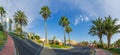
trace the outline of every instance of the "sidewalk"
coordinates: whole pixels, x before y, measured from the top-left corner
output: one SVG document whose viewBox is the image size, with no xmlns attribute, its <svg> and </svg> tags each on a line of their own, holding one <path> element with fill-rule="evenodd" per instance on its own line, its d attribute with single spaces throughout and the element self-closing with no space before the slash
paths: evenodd
<svg viewBox="0 0 120 55">
<path fill-rule="evenodd" d="M 14 43 L 12 38 L 8 35 L 6 44 L 2 50 L 0 51 L 0 55 L 14 55 L 15 54 L 14 51 Z"/>
<path fill-rule="evenodd" d="M 96 53 L 95 55 L 110 55 L 108 53 L 101 49 L 95 49 Z"/>
</svg>

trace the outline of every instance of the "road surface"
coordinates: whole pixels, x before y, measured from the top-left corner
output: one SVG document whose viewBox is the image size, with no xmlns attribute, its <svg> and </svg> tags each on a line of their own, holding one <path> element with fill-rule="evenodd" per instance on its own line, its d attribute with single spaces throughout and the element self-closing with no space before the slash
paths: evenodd
<svg viewBox="0 0 120 55">
<path fill-rule="evenodd" d="M 93 50 L 87 47 L 73 47 L 75 48 L 65 50 L 61 49 L 52 49 L 40 46 L 41 45 L 38 45 L 30 40 L 26 39 L 27 40 L 20 39 L 15 36 L 11 35 L 15 43 L 15 45 L 16 51 L 18 55 L 92 55 L 92 51 L 90 50 Z"/>
</svg>

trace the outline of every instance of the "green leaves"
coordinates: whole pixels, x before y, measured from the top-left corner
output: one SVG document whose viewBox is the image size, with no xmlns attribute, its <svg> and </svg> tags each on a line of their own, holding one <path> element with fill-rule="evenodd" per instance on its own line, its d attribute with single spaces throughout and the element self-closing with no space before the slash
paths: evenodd
<svg viewBox="0 0 120 55">
<path fill-rule="evenodd" d="M 14 19 L 16 24 L 23 26 L 26 26 L 28 22 L 26 15 L 24 13 L 24 11 L 23 13 L 20 9 L 19 11 L 15 12 Z"/>
<path fill-rule="evenodd" d="M 69 33 L 73 30 L 72 29 L 70 26 L 66 26 L 65 32 L 66 31 L 68 33 Z"/>
<path fill-rule="evenodd" d="M 1 17 L 6 15 L 4 15 L 6 12 L 3 7 L 0 7 L 0 13 Z"/>
<path fill-rule="evenodd" d="M 106 32 L 105 31 L 105 35 L 112 35 L 119 32 L 120 30 L 119 31 L 120 27 L 120 24 L 116 24 L 116 23 L 118 20 L 117 19 L 113 19 L 109 16 L 107 17 L 105 17 L 104 24 L 104 28 Z"/>
<path fill-rule="evenodd" d="M 67 17 L 63 16 L 62 16 L 59 22 L 59 26 L 60 25 L 64 27 L 70 24 L 70 23 Z"/>
<path fill-rule="evenodd" d="M 91 27 L 89 31 L 89 35 L 90 34 L 94 36 L 95 35 L 100 35 L 98 36 L 102 35 L 104 27 L 103 29 L 103 22 L 102 18 L 98 18 L 98 19 L 92 21 L 93 25 Z"/>
<path fill-rule="evenodd" d="M 39 13 L 43 16 L 45 20 L 49 17 L 50 17 L 51 12 L 49 8 L 47 7 L 49 6 L 43 6 L 41 9 L 41 11 Z"/>
</svg>

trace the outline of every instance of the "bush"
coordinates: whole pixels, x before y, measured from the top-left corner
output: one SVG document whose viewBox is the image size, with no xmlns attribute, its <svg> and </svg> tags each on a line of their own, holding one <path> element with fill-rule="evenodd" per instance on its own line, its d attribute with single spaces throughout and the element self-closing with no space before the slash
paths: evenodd
<svg viewBox="0 0 120 55">
<path fill-rule="evenodd" d="M 0 41 L 0 46 L 2 46 L 4 42 L 2 41 Z"/>
<path fill-rule="evenodd" d="M 7 39 L 3 32 L 0 31 L 0 47 L 4 44 Z"/>
<path fill-rule="evenodd" d="M 110 49 L 106 49 L 109 50 L 112 54 L 113 52 L 113 55 L 115 54 L 120 55 L 120 49 L 118 48 L 108 48 Z"/>
<path fill-rule="evenodd" d="M 2 24 L 0 22 L 0 31 L 3 31 Z"/>
<path fill-rule="evenodd" d="M 42 43 L 42 41 L 41 40 L 37 40 L 38 43 Z"/>
<path fill-rule="evenodd" d="M 97 47 L 99 48 L 103 48 L 103 45 L 99 45 L 98 43 Z"/>
</svg>

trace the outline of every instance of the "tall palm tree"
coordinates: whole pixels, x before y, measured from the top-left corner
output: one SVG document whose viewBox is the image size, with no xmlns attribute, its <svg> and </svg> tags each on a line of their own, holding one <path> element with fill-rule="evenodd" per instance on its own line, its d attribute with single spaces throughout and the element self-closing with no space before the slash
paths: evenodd
<svg viewBox="0 0 120 55">
<path fill-rule="evenodd" d="M 67 25 L 71 24 L 70 23 L 67 17 L 63 16 L 63 18 L 62 16 L 59 22 L 59 26 L 60 24 L 63 28 L 64 26 L 64 46 L 66 46 L 66 31 L 65 30 Z"/>
<path fill-rule="evenodd" d="M 1 21 L 2 26 L 3 24 L 2 28 L 4 26 L 3 23 L 3 17 L 5 17 L 5 14 L 6 12 L 3 7 L 0 7 L 0 11 Z M 4 28 L 3 29 L 4 31 Z"/>
<path fill-rule="evenodd" d="M 68 39 L 70 40 L 68 40 L 70 45 L 71 45 L 70 41 L 71 41 L 70 37 L 70 33 L 72 30 L 73 29 L 69 26 L 66 26 L 66 29 L 65 29 L 68 34 Z"/>
<path fill-rule="evenodd" d="M 22 34 L 22 27 L 27 25 L 28 21 L 26 15 L 24 13 L 24 11 L 23 13 L 20 9 L 19 11 L 15 12 L 14 18 L 15 22 L 15 24 L 18 26 L 16 27 L 21 29 L 20 34 L 21 36 Z"/>
<path fill-rule="evenodd" d="M 116 22 L 119 20 L 115 19 L 112 19 L 111 16 L 107 16 L 109 17 L 105 17 L 104 24 L 104 29 L 105 27 L 104 33 L 107 37 L 108 44 L 107 42 L 108 46 L 109 49 L 110 45 L 110 44 L 112 36 L 113 35 L 116 33 L 119 33 L 120 32 L 119 28 L 120 30 L 120 24 L 116 24 Z"/>
<path fill-rule="evenodd" d="M 10 18 L 9 21 L 9 29 L 10 33 L 12 29 L 12 22 L 13 22 Z"/>
<path fill-rule="evenodd" d="M 50 17 L 51 12 L 49 8 L 47 7 L 49 6 L 43 6 L 40 11 L 39 13 L 41 14 L 44 19 L 45 32 L 45 34 L 46 44 L 48 44 L 47 33 L 47 25 L 46 20 L 47 22 L 48 17 Z"/>
<path fill-rule="evenodd" d="M 90 34 L 94 36 L 97 35 L 98 36 L 100 40 L 99 40 L 101 45 L 103 45 L 102 37 L 104 28 L 103 26 L 103 22 L 102 18 L 98 18 L 98 19 L 92 21 L 92 25 L 93 24 L 90 29 L 89 31 L 89 35 Z"/>
</svg>

